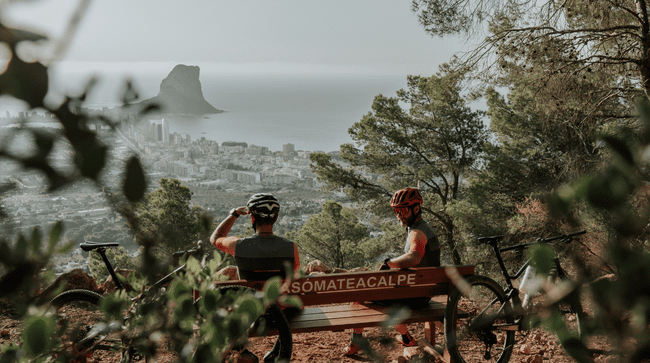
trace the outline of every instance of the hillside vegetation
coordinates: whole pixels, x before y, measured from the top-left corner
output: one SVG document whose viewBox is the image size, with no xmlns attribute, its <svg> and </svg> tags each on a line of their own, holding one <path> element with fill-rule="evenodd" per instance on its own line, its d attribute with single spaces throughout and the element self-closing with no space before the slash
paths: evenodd
<svg viewBox="0 0 650 363">
<path fill-rule="evenodd" d="M 372 266 L 374 256 L 394 252 L 404 240 L 404 230 L 397 227 L 388 203 L 391 193 L 404 186 L 419 187 L 424 198 L 423 216 L 437 231 L 443 243 L 443 260 L 448 264 L 475 264 L 478 273 L 500 279 L 485 247 L 477 243 L 478 236 L 505 234 L 504 246 L 584 229 L 588 233 L 576 243 L 561 249 L 560 254 L 575 282 L 567 291 L 555 292 L 559 303 L 574 292 L 591 297 L 589 319 L 582 337 L 570 336 L 554 315 L 541 314 L 534 321 L 557 335 L 568 354 L 581 363 L 595 361 L 587 346 L 595 338 L 607 340 L 621 361 L 636 362 L 650 359 L 650 196 L 648 166 L 650 139 L 650 4 L 642 0 L 484 1 L 412 0 L 412 9 L 424 31 L 436 36 L 462 35 L 479 43 L 469 53 L 448 60 L 434 75 L 408 75 L 406 89 L 396 90 L 393 96 L 377 95 L 364 116 L 348 128 L 353 143 L 341 145 L 340 158 L 322 153 L 310 154 L 311 166 L 328 191 L 345 192 L 355 209 L 322 195 L 319 205 L 307 204 L 298 190 L 282 191 L 287 215 L 307 214 L 312 218 L 302 226 L 278 225 L 279 232 L 299 240 L 306 256 L 322 256 L 322 242 L 335 251 L 355 251 L 328 262 L 346 267 L 364 263 Z M 6 134 L 6 141 L 23 136 L 33 141 L 33 150 L 27 153 L 3 142 L 0 146 L 0 157 L 43 176 L 44 192 L 55 192 L 82 180 L 91 181 L 114 211 L 120 215 L 141 252 L 139 286 L 170 270 L 160 256 L 207 236 L 228 209 L 243 204 L 249 195 L 196 191 L 171 178 L 147 195 L 149 181 L 137 154 L 125 159 L 119 185 L 101 180 L 110 147 L 88 126 L 97 122 L 116 130 L 131 121 L 95 113 L 87 114 L 80 107 L 95 84 L 90 81 L 81 95 L 71 96 L 57 104 L 46 103 L 49 62 L 61 55 L 30 62 L 20 59 L 20 45 L 48 41 L 46 35 L 0 26 L 0 42 L 7 47 L 8 65 L 0 77 L 0 94 L 24 101 L 30 109 L 47 109 L 61 126 L 61 133 L 47 133 L 30 125 L 29 115 L 20 121 L 25 125 Z M 52 256 L 72 249 L 63 237 L 66 233 L 93 235 L 107 232 L 73 224 L 67 233 L 60 222 L 46 231 L 36 228 L 28 234 L 3 234 L 0 239 L 0 294 L 25 322 L 22 346 L 4 346 L 0 363 L 12 360 L 43 361 L 49 356 L 64 361 L 71 355 L 61 343 L 55 316 L 46 314 L 42 304 L 48 297 L 38 297 L 38 280 L 53 276 L 46 269 Z M 193 340 L 186 306 L 191 303 L 191 290 L 212 295 L 204 282 L 213 279 L 223 256 L 215 252 L 206 267 L 191 261 L 192 270 L 140 314 L 130 315 L 124 335 L 139 333 L 135 341 L 145 356 L 154 357 L 159 336 L 169 336 L 182 361 L 220 356 L 242 333 L 216 315 L 202 322 L 199 329 L 224 332 L 229 340 L 210 333 Z M 110 318 L 121 318 L 132 295 L 110 294 L 103 312 Z M 514 255 L 506 262 L 511 267 L 532 256 L 535 266 L 549 266 L 554 255 L 542 246 L 533 256 Z M 70 169 L 56 168 L 49 156 L 59 142 L 69 148 Z M 123 95 L 124 111 L 138 101 L 138 93 L 128 80 Z M 271 281 L 264 291 L 266 304 L 278 299 L 279 281 Z M 140 118 L 160 109 L 153 104 L 137 111 Z M 258 315 L 264 308 L 250 297 L 245 300 Z M 13 181 L 0 185 L 0 194 L 17 187 Z M 486 101 L 486 110 L 475 109 L 476 100 Z M 384 232 L 370 241 L 369 229 Z M 185 350 L 197 352 L 195 357 L 179 354 Z M 240 221 L 240 233 L 249 233 Z M 222 307 L 216 299 L 213 312 Z"/>
</svg>

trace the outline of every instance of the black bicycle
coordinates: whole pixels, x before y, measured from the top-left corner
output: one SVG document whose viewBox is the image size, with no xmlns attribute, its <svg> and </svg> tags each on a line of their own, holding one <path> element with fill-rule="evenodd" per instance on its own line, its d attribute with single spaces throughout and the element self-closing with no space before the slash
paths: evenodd
<svg viewBox="0 0 650 363">
<path fill-rule="evenodd" d="M 126 340 L 122 331 L 125 327 L 119 322 L 104 323 L 105 318 L 99 307 L 104 297 L 93 291 L 77 289 L 63 292 L 52 299 L 50 304 L 55 308 L 59 318 L 59 323 L 64 329 L 61 337 L 64 350 L 73 356 L 75 362 L 83 362 L 87 360 L 106 362 L 126 362 L 132 360 L 139 355 L 131 340 Z M 278 338 L 275 348 L 278 361 L 289 361 L 292 353 L 292 336 L 287 319 L 281 309 L 275 304 L 270 304 L 264 314 L 248 327 L 249 336 L 254 336 L 259 333 L 264 333 L 260 328 L 277 330 Z M 118 290 L 125 289 L 105 253 L 106 249 L 119 246 L 116 242 L 101 243 L 88 242 L 79 244 L 83 251 L 95 251 L 100 254 Z M 262 299 L 257 291 L 244 286 L 228 286 L 217 289 L 222 303 L 236 304 L 242 294 L 249 294 L 257 299 Z M 134 305 L 144 300 L 143 296 L 154 297 L 168 284 L 186 269 L 186 265 L 182 265 L 155 283 L 139 296 L 131 299 Z M 181 258 L 202 253 L 202 242 L 198 240 L 197 247 L 186 251 L 179 251 L 173 254 L 174 262 Z M 197 311 L 197 319 L 199 319 L 198 309 L 200 296 L 193 301 Z M 236 309 L 236 306 L 230 305 L 228 309 Z"/>
<path fill-rule="evenodd" d="M 444 325 L 447 347 L 453 363 L 466 363 L 475 362 L 478 355 L 485 361 L 503 363 L 508 362 L 512 353 L 515 342 L 515 332 L 528 330 L 532 309 L 531 298 L 537 293 L 542 293 L 541 285 L 546 281 L 554 282 L 556 287 L 565 285 L 567 294 L 558 299 L 556 304 L 562 313 L 569 316 L 567 320 L 572 328 L 572 332 L 579 336 L 581 323 L 586 319 L 580 299 L 572 285 L 556 254 L 554 261 L 554 267 L 549 275 L 542 278 L 535 276 L 533 267 L 528 259 L 515 274 L 510 274 L 500 253 L 511 251 L 520 251 L 535 245 L 553 242 L 571 242 L 574 237 L 584 234 L 585 230 L 550 238 L 539 239 L 534 242 L 499 248 L 498 244 L 505 236 L 480 237 L 479 242 L 489 245 L 493 250 L 506 283 L 505 289 L 491 278 L 478 275 L 468 277 L 464 282 L 460 282 L 449 297 L 445 317 Z M 513 281 L 523 276 L 519 289 L 513 285 Z M 525 292 L 523 302 L 520 296 L 520 291 Z"/>
</svg>

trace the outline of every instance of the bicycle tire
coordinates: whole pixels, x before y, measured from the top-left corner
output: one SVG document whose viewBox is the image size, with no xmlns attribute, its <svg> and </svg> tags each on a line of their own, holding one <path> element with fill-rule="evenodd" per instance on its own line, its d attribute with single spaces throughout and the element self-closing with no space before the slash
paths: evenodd
<svg viewBox="0 0 650 363">
<path fill-rule="evenodd" d="M 103 297 L 99 294 L 89 290 L 76 289 L 63 292 L 58 295 L 51 300 L 50 305 L 51 305 L 57 308 L 67 303 L 72 302 L 83 301 L 88 302 L 98 307 L 100 302 Z"/>
<path fill-rule="evenodd" d="M 274 346 L 274 351 L 277 347 L 277 357 L 272 361 L 277 362 L 289 362 L 292 355 L 292 347 L 293 343 L 291 330 L 287 319 L 281 308 L 275 304 L 270 304 L 266 311 L 266 314 L 260 317 L 260 319 L 265 319 L 267 315 L 270 319 L 269 323 L 278 333 L 278 337 Z M 257 290 L 239 285 L 232 285 L 218 288 L 219 292 L 226 293 L 229 291 L 241 291 L 243 290 L 254 294 L 258 292 Z"/>
<path fill-rule="evenodd" d="M 61 356 L 75 362 L 96 361 L 111 363 L 124 362 L 126 357 L 120 350 L 122 344 L 120 340 L 108 338 L 98 343 L 94 340 L 88 341 L 83 344 L 78 344 L 85 339 L 93 326 L 105 318 L 100 310 L 99 306 L 103 297 L 99 294 L 89 290 L 77 289 L 63 292 L 52 299 L 50 303 L 59 317 L 59 325 L 62 330 L 60 336 L 62 349 Z"/>
<path fill-rule="evenodd" d="M 493 280 L 487 277 L 476 275 L 465 278 L 470 291 L 463 293 L 462 289 L 457 286 L 449 296 L 444 321 L 445 336 L 447 347 L 451 360 L 455 363 L 467 363 L 476 362 L 478 357 L 482 358 L 481 362 L 505 363 L 510 359 L 515 341 L 515 331 L 495 329 L 494 324 L 512 324 L 514 320 L 511 304 L 506 300 L 506 296 L 502 288 Z M 479 318 L 488 316 L 486 327 L 476 330 L 470 328 L 472 323 L 476 324 Z M 505 314 L 500 318 L 496 320 L 489 319 L 490 313 L 495 313 L 502 308 Z M 496 348 L 496 352 L 491 351 Z"/>
</svg>

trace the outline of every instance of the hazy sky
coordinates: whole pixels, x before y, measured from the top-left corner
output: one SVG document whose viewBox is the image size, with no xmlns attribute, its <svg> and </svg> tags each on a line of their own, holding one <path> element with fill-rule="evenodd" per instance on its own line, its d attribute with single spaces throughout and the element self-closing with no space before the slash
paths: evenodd
<svg viewBox="0 0 650 363">
<path fill-rule="evenodd" d="M 410 1 L 354 0 L 309 1 L 305 0 L 252 1 L 232 0 L 96 0 L 90 4 L 64 61 L 119 62 L 161 62 L 212 65 L 231 70 L 255 70 L 265 72 L 371 72 L 430 75 L 455 52 L 462 49 L 463 44 L 456 40 L 434 38 L 425 33 L 410 9 Z M 35 27 L 42 29 L 55 38 L 61 35 L 77 4 L 74 0 L 43 0 L 11 5 L 3 14 L 3 20 L 14 25 Z"/>
</svg>

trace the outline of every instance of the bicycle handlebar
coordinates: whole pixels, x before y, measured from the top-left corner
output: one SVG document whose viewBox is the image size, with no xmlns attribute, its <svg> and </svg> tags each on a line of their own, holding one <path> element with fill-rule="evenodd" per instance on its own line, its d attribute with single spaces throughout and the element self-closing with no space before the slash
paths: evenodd
<svg viewBox="0 0 650 363">
<path fill-rule="evenodd" d="M 197 247 L 189 250 L 176 252 L 171 255 L 175 258 L 179 258 L 185 255 L 194 255 L 198 254 L 202 252 L 202 240 L 197 241 Z"/>
<path fill-rule="evenodd" d="M 562 235 L 554 237 L 544 238 L 546 239 L 538 238 L 535 242 L 522 244 L 507 247 L 499 249 L 500 252 L 504 252 L 514 250 L 522 250 L 534 245 L 541 243 L 546 243 L 558 240 L 566 240 L 565 242 L 567 243 L 571 241 L 573 237 L 587 233 L 586 230 L 576 232 Z"/>
<path fill-rule="evenodd" d="M 543 243 L 549 242 L 560 239 L 564 239 L 566 238 L 570 239 L 575 236 L 581 235 L 586 233 L 586 230 L 576 232 L 572 233 L 554 237 L 552 237 L 544 239 L 537 239 L 537 242 L 545 242 Z"/>
</svg>

